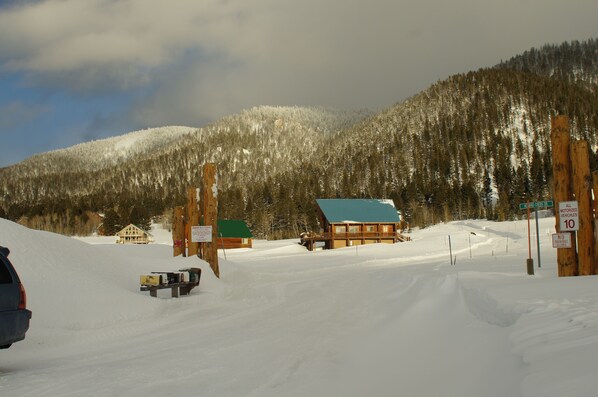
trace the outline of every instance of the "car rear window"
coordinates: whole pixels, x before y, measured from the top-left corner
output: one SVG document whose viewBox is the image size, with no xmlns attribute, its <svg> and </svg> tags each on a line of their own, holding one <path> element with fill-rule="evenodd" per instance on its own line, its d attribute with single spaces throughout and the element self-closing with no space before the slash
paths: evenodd
<svg viewBox="0 0 598 397">
<path fill-rule="evenodd" d="M 4 257 L 3 259 L 0 255 L 0 284 L 10 284 L 13 282 L 12 277 L 7 267 L 8 266 L 5 262 Z"/>
</svg>

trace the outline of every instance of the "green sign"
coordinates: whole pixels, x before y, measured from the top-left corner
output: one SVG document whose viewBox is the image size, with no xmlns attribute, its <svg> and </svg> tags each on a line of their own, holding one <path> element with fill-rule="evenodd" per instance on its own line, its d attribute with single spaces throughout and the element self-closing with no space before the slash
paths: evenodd
<svg viewBox="0 0 598 397">
<path fill-rule="evenodd" d="M 533 209 L 538 208 L 548 208 L 553 207 L 553 201 L 537 201 L 539 202 L 522 203 L 518 206 L 521 210 L 529 208 Z"/>
</svg>

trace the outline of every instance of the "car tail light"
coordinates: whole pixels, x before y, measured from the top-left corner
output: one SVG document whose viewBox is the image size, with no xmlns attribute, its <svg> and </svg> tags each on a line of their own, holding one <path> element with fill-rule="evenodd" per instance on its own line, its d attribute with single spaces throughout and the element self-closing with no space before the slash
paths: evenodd
<svg viewBox="0 0 598 397">
<path fill-rule="evenodd" d="M 26 303 L 27 299 L 26 296 L 26 292 L 22 283 L 19 283 L 20 293 L 20 300 L 19 304 L 18 309 L 26 309 Z"/>
</svg>

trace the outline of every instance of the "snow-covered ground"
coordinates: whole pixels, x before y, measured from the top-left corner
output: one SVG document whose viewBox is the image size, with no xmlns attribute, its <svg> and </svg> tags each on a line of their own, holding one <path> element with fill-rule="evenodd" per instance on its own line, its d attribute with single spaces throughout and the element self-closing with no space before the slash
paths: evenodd
<svg viewBox="0 0 598 397">
<path fill-rule="evenodd" d="M 534 239 L 531 243 L 537 274 L 526 275 L 527 222 L 462 221 L 412 232 L 412 242 L 389 245 L 373 245 L 326 251 L 308 252 L 294 241 L 256 241 L 254 249 L 220 251 L 221 280 L 214 277 L 207 264 L 196 257 L 174 259 L 167 232 L 153 230 L 157 243 L 145 246 L 114 245 L 114 238 L 75 239 L 27 229 L 0 218 L 0 244 L 11 248 L 11 258 L 24 282 L 33 316 L 27 338 L 0 353 L 0 397 L 120 396 L 501 396 L 592 396 L 597 394 L 598 320 L 598 277 L 557 278 L 555 251 L 551 246 L 554 217 L 540 221 L 541 269 L 538 265 Z M 139 275 L 158 270 L 171 270 L 193 266 L 203 268 L 201 284 L 188 297 L 170 298 L 166 289 L 156 299 L 138 290 Z M 451 267 L 449 253 L 449 234 L 456 263 Z"/>
</svg>

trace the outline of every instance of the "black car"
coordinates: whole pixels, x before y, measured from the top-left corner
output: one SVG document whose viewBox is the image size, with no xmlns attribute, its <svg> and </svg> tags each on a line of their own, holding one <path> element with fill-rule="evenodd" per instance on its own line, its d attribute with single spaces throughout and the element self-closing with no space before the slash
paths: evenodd
<svg viewBox="0 0 598 397">
<path fill-rule="evenodd" d="M 29 326 L 31 315 L 31 311 L 26 309 L 26 292 L 14 268 L 8 258 L 10 252 L 8 248 L 0 246 L 0 349 L 4 349 L 10 347 L 13 343 L 24 339 Z"/>
</svg>

